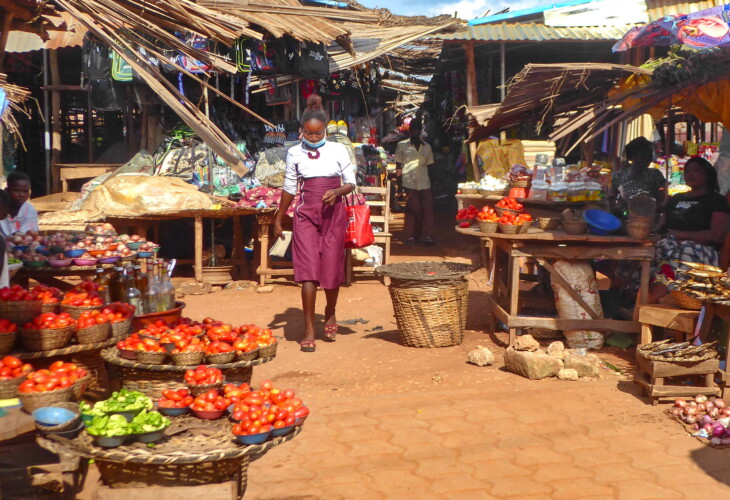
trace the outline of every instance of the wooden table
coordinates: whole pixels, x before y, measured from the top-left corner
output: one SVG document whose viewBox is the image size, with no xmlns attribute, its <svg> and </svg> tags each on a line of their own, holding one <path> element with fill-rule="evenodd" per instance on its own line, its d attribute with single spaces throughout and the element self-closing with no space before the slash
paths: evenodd
<svg viewBox="0 0 730 500">
<path fill-rule="evenodd" d="M 260 285 L 264 286 L 268 277 L 273 276 L 294 276 L 293 263 L 289 261 L 273 261 L 269 253 L 269 243 L 274 237 L 272 229 L 275 215 L 275 210 L 269 213 L 257 215 L 259 250 L 259 263 L 256 272 L 259 276 Z M 291 221 L 291 218 L 286 217 L 285 220 Z"/>
<path fill-rule="evenodd" d="M 11 278 L 11 282 L 19 284 L 27 289 L 28 281 L 32 279 L 46 285 L 56 287 L 63 291 L 67 291 L 73 288 L 73 285 L 60 278 L 65 277 L 77 277 L 81 279 L 87 279 L 95 277 L 96 266 L 71 266 L 62 268 L 45 267 L 38 269 L 31 269 L 24 267 L 20 268 Z M 107 264 L 102 266 L 105 272 L 109 273 L 114 269 L 114 264 Z"/>
<path fill-rule="evenodd" d="M 560 216 L 563 210 L 570 208 L 579 210 L 583 210 L 589 207 L 608 209 L 607 201 L 566 202 L 563 203 L 533 199 L 523 199 L 519 198 L 516 200 L 525 206 L 525 211 L 534 217 L 551 217 Z M 456 196 L 458 209 L 466 208 L 470 205 L 474 205 L 477 209 L 481 209 L 485 205 L 494 206 L 503 196 L 472 194 L 458 194 Z"/>
<path fill-rule="evenodd" d="M 247 207 L 225 207 L 220 209 L 196 210 L 186 210 L 161 214 L 151 214 L 142 216 L 124 217 L 111 216 L 106 218 L 117 230 L 130 227 L 134 233 L 146 239 L 148 230 L 153 229 L 155 242 L 159 240 L 159 221 L 194 218 L 194 244 L 195 252 L 193 261 L 195 278 L 197 282 L 203 282 L 203 219 L 209 218 L 220 219 L 233 218 L 233 245 L 231 261 L 235 265 L 245 264 L 246 260 L 244 252 L 243 230 L 240 217 L 248 215 L 260 215 L 273 214 L 275 209 L 259 209 Z"/>
<path fill-rule="evenodd" d="M 124 165 L 123 163 L 69 163 L 65 164 L 52 164 L 52 179 L 60 179 L 62 192 L 68 192 L 68 181 L 76 179 L 91 179 L 108 172 L 111 172 Z"/>
<path fill-rule="evenodd" d="M 562 277 L 553 270 L 550 260 L 591 260 L 596 259 L 619 260 L 633 260 L 641 262 L 641 277 L 637 305 L 647 303 L 650 265 L 654 255 L 653 241 L 636 239 L 625 236 L 600 236 L 592 234 L 570 235 L 561 230 L 545 231 L 535 228 L 524 234 L 482 233 L 476 228 L 457 228 L 457 232 L 481 238 L 490 237 L 494 243 L 495 251 L 494 282 L 492 294 L 487 297 L 487 308 L 490 328 L 494 329 L 496 319 L 505 324 L 509 330 L 509 344 L 513 344 L 518 328 L 544 328 L 554 330 L 573 330 L 584 329 L 602 331 L 615 331 L 640 334 L 641 324 L 637 321 L 638 307 L 633 321 L 602 319 L 565 319 L 519 315 L 521 302 L 533 305 L 547 306 L 553 302 L 529 292 L 520 292 L 520 285 L 524 277 L 520 273 L 520 258 L 536 262 L 550 273 L 553 282 L 561 286 Z M 574 298 L 579 297 L 570 287 L 564 287 Z"/>
</svg>

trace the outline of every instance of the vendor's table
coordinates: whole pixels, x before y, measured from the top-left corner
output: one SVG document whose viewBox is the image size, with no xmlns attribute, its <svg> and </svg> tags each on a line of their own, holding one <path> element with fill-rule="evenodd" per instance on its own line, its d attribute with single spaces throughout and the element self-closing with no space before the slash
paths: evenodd
<svg viewBox="0 0 730 500">
<path fill-rule="evenodd" d="M 281 261 L 273 262 L 269 254 L 269 241 L 273 237 L 272 230 L 275 215 L 272 211 L 271 213 L 257 215 L 259 250 L 259 264 L 256 271 L 259 276 L 260 285 L 264 286 L 268 277 L 273 276 L 293 276 L 294 272 L 291 261 Z"/>
<path fill-rule="evenodd" d="M 654 256 L 653 242 L 649 240 L 640 240 L 625 236 L 601 236 L 592 234 L 570 235 L 561 230 L 545 231 L 533 227 L 524 234 L 482 233 L 476 228 L 456 228 L 457 232 L 481 238 L 487 236 L 493 240 L 495 249 L 495 265 L 493 291 L 486 299 L 490 325 L 493 329 L 495 320 L 502 321 L 509 330 L 509 344 L 513 344 L 518 328 L 542 328 L 554 330 L 575 330 L 584 329 L 602 331 L 615 331 L 640 334 L 641 324 L 637 321 L 638 307 L 633 321 L 602 319 L 565 319 L 519 315 L 520 301 L 534 305 L 540 304 L 540 297 L 530 296 L 529 292 L 521 292 L 520 258 L 536 261 L 549 272 L 553 281 L 558 284 L 562 279 L 554 270 L 547 259 L 584 260 L 602 259 L 613 260 L 633 260 L 641 262 L 641 277 L 637 305 L 647 303 L 650 263 Z M 571 287 L 567 287 L 568 292 L 577 297 Z"/>
<path fill-rule="evenodd" d="M 604 201 L 568 202 L 557 202 L 532 199 L 526 199 L 518 198 L 517 201 L 523 204 L 526 212 L 535 217 L 553 217 L 560 216 L 561 212 L 567 208 L 582 210 L 588 208 L 589 206 L 604 209 L 608 209 L 608 203 Z M 505 196 L 495 195 L 463 194 L 456 195 L 458 209 L 466 208 L 470 205 L 474 205 L 477 209 L 481 209 L 485 205 L 495 206 L 493 205 Z"/>
<path fill-rule="evenodd" d="M 120 163 L 76 163 L 72 164 L 52 164 L 52 178 L 60 180 L 62 192 L 68 192 L 68 181 L 76 179 L 91 179 L 108 172 L 112 172 L 125 164 Z"/>
<path fill-rule="evenodd" d="M 131 227 L 135 233 L 142 237 L 147 239 L 147 232 L 151 227 L 155 232 L 155 241 L 159 240 L 158 225 L 160 221 L 176 220 L 186 218 L 194 218 L 194 265 L 195 281 L 203 282 L 203 220 L 207 218 L 218 219 L 233 218 L 233 248 L 231 261 L 234 265 L 241 265 L 246 263 L 246 258 L 244 254 L 244 246 L 241 216 L 273 213 L 274 209 L 259 209 L 247 207 L 224 207 L 220 209 L 196 210 L 184 210 L 180 211 L 129 217 L 109 217 L 105 219 L 117 228 Z"/>
<path fill-rule="evenodd" d="M 11 281 L 27 288 L 29 279 L 32 279 L 46 285 L 56 287 L 63 291 L 70 290 L 74 285 L 67 282 L 61 279 L 63 277 L 77 277 L 81 279 L 87 279 L 95 277 L 96 266 L 68 266 L 70 267 L 59 268 L 47 267 L 36 269 L 31 269 L 24 267 L 18 269 L 16 273 L 12 276 Z M 111 264 L 107 264 L 102 266 L 106 273 L 110 273 L 115 266 Z"/>
</svg>

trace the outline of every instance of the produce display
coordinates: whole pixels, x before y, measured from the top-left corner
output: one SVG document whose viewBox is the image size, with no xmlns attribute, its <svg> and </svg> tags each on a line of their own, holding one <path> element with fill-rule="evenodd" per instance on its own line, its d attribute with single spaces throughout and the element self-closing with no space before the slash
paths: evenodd
<svg viewBox="0 0 730 500">
<path fill-rule="evenodd" d="M 59 303 L 63 297 L 63 293 L 57 288 L 44 285 L 38 285 L 30 290 L 30 293 L 35 296 L 37 300 L 39 300 L 44 304 L 52 304 Z"/>
<path fill-rule="evenodd" d="M 690 262 L 681 262 L 686 269 L 677 270 L 676 275 L 674 279 L 667 278 L 664 274 L 658 274 L 657 280 L 667 285 L 670 290 L 675 290 L 701 301 L 711 301 L 715 302 L 730 301 L 730 276 L 720 268 L 705 264 Z"/>
<path fill-rule="evenodd" d="M 186 408 L 192 405 L 194 401 L 194 399 L 187 389 L 182 388 L 175 390 L 165 390 L 162 392 L 163 396 L 158 399 L 158 407 L 163 409 L 182 408 Z"/>
<path fill-rule="evenodd" d="M 6 319 L 0 319 L 0 334 L 2 334 L 13 333 L 17 331 L 17 325 L 13 323 Z"/>
<path fill-rule="evenodd" d="M 459 209 L 456 216 L 456 219 L 460 227 L 469 227 L 473 221 L 477 218 L 478 211 L 474 205 L 470 205 L 467 209 Z"/>
<path fill-rule="evenodd" d="M 95 291 L 85 292 L 87 291 L 81 292 L 72 290 L 65 294 L 61 303 L 62 305 L 81 306 L 100 306 L 104 305 L 104 302 L 99 294 Z"/>
<path fill-rule="evenodd" d="M 524 207 L 522 203 L 518 202 L 516 198 L 509 196 L 503 198 L 496 203 L 496 207 L 502 208 L 519 212 L 523 211 Z"/>
<path fill-rule="evenodd" d="M 32 366 L 29 364 L 24 364 L 21 360 L 16 357 L 8 355 L 0 358 L 0 381 L 11 380 L 32 372 Z M 1 322 L 0 326 L 2 326 Z"/>
<path fill-rule="evenodd" d="M 676 399 L 673 406 L 668 412 L 674 418 L 687 425 L 694 431 L 692 436 L 709 440 L 709 444 L 716 446 L 730 446 L 730 409 L 721 398 L 709 398 L 703 395 L 698 395 L 692 400 Z"/>
<path fill-rule="evenodd" d="M 87 433 L 97 439 L 97 444 L 101 446 L 117 446 L 123 444 L 124 440 L 106 441 L 102 438 L 132 437 L 144 442 L 154 442 L 165 436 L 163 432 L 170 424 L 170 420 L 153 409 L 153 402 L 140 392 L 123 390 L 113 393 L 109 399 L 97 402 L 92 408 L 87 402 L 81 402 L 79 406 L 86 428 Z"/>
<path fill-rule="evenodd" d="M 69 326 L 76 326 L 76 321 L 69 315 L 71 314 L 65 312 L 59 313 L 47 312 L 35 317 L 32 321 L 25 324 L 23 328 L 36 330 L 41 329 L 58 329 L 65 328 Z"/>
<path fill-rule="evenodd" d="M 17 284 L 13 284 L 12 286 L 0 288 L 0 301 L 7 302 L 34 301 L 39 300 L 38 297 L 21 286 Z"/>
<path fill-rule="evenodd" d="M 309 414 L 309 410 L 300 398 L 297 398 L 294 391 L 290 389 L 282 390 L 275 387 L 271 381 L 264 381 L 258 391 L 247 391 L 238 395 L 241 401 L 234 403 L 231 418 L 237 422 L 233 427 L 232 431 L 234 435 L 239 436 L 266 434 L 276 430 L 302 424 Z"/>
<path fill-rule="evenodd" d="M 218 368 L 212 367 L 208 367 L 204 365 L 199 365 L 197 368 L 186 371 L 184 379 L 187 384 L 192 385 L 201 385 L 218 384 L 223 381 L 223 373 Z"/>
<path fill-rule="evenodd" d="M 80 329 L 88 328 L 100 324 L 111 323 L 115 316 L 113 313 L 106 313 L 99 310 L 83 311 L 77 321 L 77 328 Z"/>
<path fill-rule="evenodd" d="M 499 218 L 494 209 L 494 208 L 488 206 L 484 206 L 481 211 L 477 215 L 477 220 L 485 222 L 498 222 Z"/>
<path fill-rule="evenodd" d="M 120 391 L 112 393 L 111 397 L 106 400 L 100 401 L 91 406 L 87 403 L 82 401 L 80 404 L 80 409 L 82 416 L 86 416 L 97 417 L 115 413 L 139 411 L 144 410 L 153 410 L 153 405 L 152 400 L 140 392 L 121 389 Z"/>
<path fill-rule="evenodd" d="M 29 372 L 26 380 L 19 385 L 18 391 L 23 394 L 32 393 L 38 393 L 56 390 L 66 388 L 73 385 L 76 381 L 83 378 L 88 374 L 86 370 L 73 363 L 69 363 L 62 361 L 56 361 L 47 369 L 43 369 Z"/>
</svg>

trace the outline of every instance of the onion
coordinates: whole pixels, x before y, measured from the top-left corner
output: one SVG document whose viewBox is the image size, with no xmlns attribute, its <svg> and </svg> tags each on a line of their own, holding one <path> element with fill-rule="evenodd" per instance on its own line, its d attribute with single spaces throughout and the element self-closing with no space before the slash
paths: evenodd
<svg viewBox="0 0 730 500">
<path fill-rule="evenodd" d="M 713 437 L 723 437 L 725 434 L 725 429 L 722 425 L 718 424 L 712 428 L 712 433 Z"/>
<path fill-rule="evenodd" d="M 701 413 L 706 411 L 706 405 L 703 403 L 698 403 L 697 408 L 698 412 L 700 412 Z"/>
<path fill-rule="evenodd" d="M 687 406 L 692 408 L 696 408 L 697 406 L 697 402 L 695 401 L 689 401 L 688 403 L 687 401 Z"/>
<path fill-rule="evenodd" d="M 716 419 L 719 417 L 720 413 L 720 412 L 717 408 L 713 408 L 709 411 L 708 415 L 714 419 Z"/>
<path fill-rule="evenodd" d="M 726 417 L 730 417 L 730 407 L 725 407 L 721 410 L 721 414 Z"/>
<path fill-rule="evenodd" d="M 714 421 L 713 420 L 709 415 L 704 415 L 699 419 L 699 423 L 702 425 L 710 424 Z"/>
<path fill-rule="evenodd" d="M 726 407 L 726 405 L 723 399 L 719 398 L 716 398 L 713 402 L 714 406 L 719 409 L 722 409 Z"/>
<path fill-rule="evenodd" d="M 698 411 L 697 407 L 689 407 L 685 409 L 685 413 L 688 415 L 695 415 L 699 412 Z"/>
<path fill-rule="evenodd" d="M 701 428 L 710 434 L 712 431 L 714 427 L 715 426 L 711 423 L 709 423 L 701 426 Z"/>
<path fill-rule="evenodd" d="M 693 415 L 689 415 L 684 418 L 685 423 L 692 425 L 693 424 L 697 423 L 697 418 Z"/>
<path fill-rule="evenodd" d="M 671 412 L 673 416 L 679 416 L 682 412 L 683 411 L 679 408 L 674 407 L 676 408 L 672 408 Z"/>
<path fill-rule="evenodd" d="M 698 424 L 696 423 L 692 425 L 693 430 L 698 431 L 700 428 Z"/>
<path fill-rule="evenodd" d="M 699 395 L 695 397 L 695 401 L 699 404 L 699 403 L 703 403 L 707 402 L 708 399 L 707 396 L 703 395 Z"/>
</svg>

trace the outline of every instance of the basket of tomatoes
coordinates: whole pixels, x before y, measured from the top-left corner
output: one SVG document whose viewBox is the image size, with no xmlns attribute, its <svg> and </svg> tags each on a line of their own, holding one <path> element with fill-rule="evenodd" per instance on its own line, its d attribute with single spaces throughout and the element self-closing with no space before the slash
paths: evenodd
<svg viewBox="0 0 730 500">
<path fill-rule="evenodd" d="M 83 312 L 94 310 L 100 310 L 104 307 L 104 302 L 100 295 L 95 290 L 87 290 L 82 287 L 82 289 L 75 288 L 65 294 L 61 303 L 61 310 L 71 315 L 74 319 L 78 319 Z M 76 286 L 81 287 L 86 281 Z M 92 288 L 91 285 L 85 288 Z M 94 285 L 97 284 L 90 282 Z"/>
<path fill-rule="evenodd" d="M 46 286 L 41 284 L 32 288 L 30 292 L 39 300 L 41 301 L 41 312 L 51 312 L 58 313 L 60 310 L 60 303 L 63 294 L 58 288 Z"/>
<path fill-rule="evenodd" d="M 25 324 L 19 331 L 20 338 L 26 350 L 31 351 L 46 351 L 64 348 L 68 345 L 74 333 L 76 327 L 76 323 L 69 313 L 63 312 L 59 314 L 50 312 L 37 315 L 32 321 Z"/>
<path fill-rule="evenodd" d="M 18 396 L 23 406 L 23 410 L 30 413 L 36 409 L 59 403 L 71 401 L 78 398 L 77 394 L 81 393 L 84 389 L 76 385 L 77 381 L 88 377 L 87 372 L 73 364 L 69 363 L 57 362 L 47 369 L 42 369 L 28 373 L 27 379 L 18 386 Z"/>
<path fill-rule="evenodd" d="M 86 344 L 102 342 L 110 337 L 111 330 L 110 323 L 110 315 L 96 309 L 89 311 L 83 311 L 77 320 L 76 338 L 79 344 Z"/>
<path fill-rule="evenodd" d="M 7 399 L 16 398 L 19 385 L 26 380 L 27 374 L 31 372 L 32 368 L 30 364 L 24 364 L 19 358 L 12 356 L 4 356 L 0 361 L 0 399 Z"/>
<path fill-rule="evenodd" d="M 232 362 L 236 355 L 235 349 L 230 343 L 218 340 L 215 340 L 206 346 L 205 351 L 205 361 L 209 364 L 223 364 Z"/>
<path fill-rule="evenodd" d="M 477 215 L 477 220 L 480 232 L 489 233 L 493 233 L 497 231 L 499 218 L 494 208 L 488 206 L 484 206 L 481 211 Z"/>
<path fill-rule="evenodd" d="M 0 318 L 4 318 L 17 325 L 21 325 L 31 320 L 41 313 L 42 303 L 35 295 L 16 284 L 11 287 L 4 287 L 0 289 Z"/>
<path fill-rule="evenodd" d="M 5 319 L 0 319 L 0 355 L 4 355 L 11 352 L 17 336 L 17 325 Z"/>
<path fill-rule="evenodd" d="M 217 368 L 203 365 L 199 365 L 197 368 L 186 371 L 184 379 L 191 394 L 196 397 L 213 389 L 219 389 L 223 386 L 224 380 L 223 374 L 221 370 Z"/>
<path fill-rule="evenodd" d="M 460 209 L 457 211 L 456 220 L 459 227 L 468 227 L 472 225 L 476 219 L 478 214 L 478 211 L 474 205 L 470 205 L 469 207 L 464 209 Z"/>
<path fill-rule="evenodd" d="M 495 210 L 497 215 L 501 217 L 506 214 L 519 215 L 524 209 L 523 204 L 518 202 L 515 198 L 508 196 L 498 201 L 495 206 Z"/>
<path fill-rule="evenodd" d="M 135 316 L 135 306 L 121 302 L 113 302 L 102 308 L 102 312 L 108 314 L 113 314 L 114 318 L 110 320 L 111 330 L 112 337 L 117 338 L 125 337 L 129 334 L 134 316 Z"/>
</svg>

